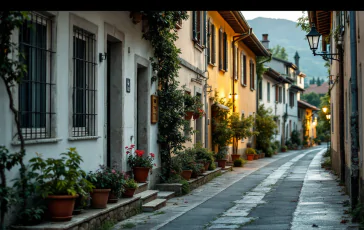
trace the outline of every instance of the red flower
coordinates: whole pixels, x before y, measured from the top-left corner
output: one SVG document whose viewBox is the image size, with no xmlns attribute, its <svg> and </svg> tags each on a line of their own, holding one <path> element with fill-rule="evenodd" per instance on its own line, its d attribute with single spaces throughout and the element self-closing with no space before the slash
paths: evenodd
<svg viewBox="0 0 364 230">
<path fill-rule="evenodd" d="M 112 173 L 115 174 L 117 172 L 113 169 L 112 168 Z"/>
<path fill-rule="evenodd" d="M 155 156 L 155 154 L 154 153 L 150 153 L 150 155 L 153 159 Z"/>
<path fill-rule="evenodd" d="M 154 163 L 154 166 L 156 166 L 156 163 Z"/>
<path fill-rule="evenodd" d="M 136 146 L 133 144 L 129 147 L 134 148 Z"/>
<path fill-rule="evenodd" d="M 144 153 L 144 150 L 135 150 L 135 154 L 136 153 L 138 157 L 142 157 Z"/>
</svg>

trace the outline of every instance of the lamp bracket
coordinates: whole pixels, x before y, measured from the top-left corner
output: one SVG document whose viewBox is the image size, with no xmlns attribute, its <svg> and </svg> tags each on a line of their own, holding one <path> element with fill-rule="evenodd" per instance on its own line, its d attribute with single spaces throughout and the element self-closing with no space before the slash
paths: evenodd
<svg viewBox="0 0 364 230">
<path fill-rule="evenodd" d="M 321 52 L 319 53 L 314 50 L 313 51 L 313 55 L 316 56 L 322 56 L 325 61 L 331 60 L 335 60 L 340 62 L 341 60 L 339 58 L 339 53 L 333 53 Z"/>
</svg>

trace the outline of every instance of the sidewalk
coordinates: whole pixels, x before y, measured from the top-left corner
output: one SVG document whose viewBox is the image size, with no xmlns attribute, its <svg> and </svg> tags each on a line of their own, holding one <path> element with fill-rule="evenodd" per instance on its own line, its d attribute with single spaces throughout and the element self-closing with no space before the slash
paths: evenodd
<svg viewBox="0 0 364 230">
<path fill-rule="evenodd" d="M 357 223 L 352 223 L 350 214 L 345 214 L 345 210 L 349 210 L 350 207 L 349 202 L 349 196 L 343 191 L 343 187 L 339 186 L 338 177 L 331 172 L 322 168 L 321 163 L 323 159 L 324 152 L 320 152 L 312 160 L 307 171 L 297 207 L 293 215 L 292 229 L 297 230 L 316 229 L 314 228 L 323 229 L 359 229 Z"/>
</svg>

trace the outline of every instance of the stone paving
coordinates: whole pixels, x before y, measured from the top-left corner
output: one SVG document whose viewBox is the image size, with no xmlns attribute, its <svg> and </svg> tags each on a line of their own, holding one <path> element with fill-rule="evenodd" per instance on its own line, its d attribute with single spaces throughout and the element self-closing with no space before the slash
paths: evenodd
<svg viewBox="0 0 364 230">
<path fill-rule="evenodd" d="M 349 198 L 339 192 L 340 188 L 335 180 L 335 176 L 320 168 L 320 161 L 326 148 L 320 146 L 304 150 L 290 151 L 276 155 L 272 157 L 248 162 L 241 168 L 237 168 L 218 177 L 182 197 L 176 197 L 169 200 L 166 207 L 152 213 L 142 213 L 114 225 L 113 230 L 120 229 L 177 229 L 272 229 L 310 229 L 316 225 L 325 229 L 347 229 L 351 226 L 355 226 L 348 221 L 345 225 L 340 223 L 341 218 L 348 218 L 343 214 L 344 208 L 342 202 Z M 335 222 L 313 215 L 325 212 L 326 216 L 334 218 Z M 321 191 L 331 190 L 332 198 L 327 200 L 327 193 Z M 311 201 L 309 197 L 322 197 L 321 201 Z M 324 186 L 319 186 L 322 177 L 327 181 Z M 335 191 L 341 195 L 339 199 Z M 334 208 L 324 208 L 330 205 Z M 322 201 L 321 205 L 315 204 Z M 335 228 L 329 228 L 330 224 Z M 332 202 L 336 202 L 335 206 Z"/>
</svg>

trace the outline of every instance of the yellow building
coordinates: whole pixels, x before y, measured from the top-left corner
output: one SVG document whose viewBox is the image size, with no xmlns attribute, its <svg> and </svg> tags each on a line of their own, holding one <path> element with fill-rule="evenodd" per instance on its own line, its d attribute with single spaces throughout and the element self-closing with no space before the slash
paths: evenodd
<svg viewBox="0 0 364 230">
<path fill-rule="evenodd" d="M 254 116 L 257 108 L 257 96 L 256 91 L 257 87 L 256 60 L 257 56 L 270 57 L 270 53 L 262 44 L 252 31 L 244 17 L 240 11 L 208 11 L 206 19 L 207 21 L 207 62 L 208 64 L 207 69 L 208 73 L 207 86 L 210 90 L 208 96 L 208 114 L 207 119 L 211 120 L 211 106 L 213 102 L 211 98 L 215 96 L 215 92 L 218 92 L 219 98 L 225 98 L 233 101 L 234 107 L 231 112 L 237 112 L 246 116 L 250 115 Z M 238 153 L 242 154 L 245 149 L 248 142 L 254 140 L 239 140 Z M 208 125 L 208 144 L 209 149 L 213 149 L 211 138 L 211 125 Z"/>
<path fill-rule="evenodd" d="M 300 136 L 304 141 L 306 136 L 307 137 L 308 145 L 311 145 L 311 139 L 313 139 L 317 137 L 316 133 L 317 119 L 317 114 L 316 112 L 320 110 L 316 106 L 312 105 L 307 102 L 302 100 L 298 100 L 298 116 L 299 124 L 303 125 L 302 126 L 302 130 L 299 126 L 300 134 Z"/>
</svg>

